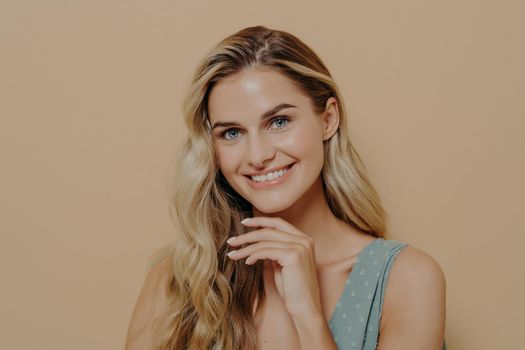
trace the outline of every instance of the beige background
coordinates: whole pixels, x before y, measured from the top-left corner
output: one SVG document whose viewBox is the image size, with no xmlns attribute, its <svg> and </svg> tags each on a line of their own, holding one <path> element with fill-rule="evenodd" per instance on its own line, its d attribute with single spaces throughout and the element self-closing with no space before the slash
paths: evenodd
<svg viewBox="0 0 525 350">
<path fill-rule="evenodd" d="M 311 1 L 212 1 L 208 2 L 142 1 L 3 0 L 0 4 L 0 214 L 0 272 L 2 280 L 0 307 L 0 349 L 122 349 L 131 312 L 142 283 L 148 256 L 168 239 L 172 228 L 168 213 L 167 187 L 175 151 L 186 132 L 180 116 L 182 94 L 199 59 L 217 40 L 246 26 L 261 24 L 295 33 L 321 56 L 338 82 L 346 99 L 353 138 L 390 215 L 393 236 L 429 253 L 439 262 L 447 275 L 447 319 L 446 338 L 450 349 L 522 349 L 525 286 L 523 266 L 524 164 L 525 71 L 524 6 L 522 1 Z"/>
</svg>

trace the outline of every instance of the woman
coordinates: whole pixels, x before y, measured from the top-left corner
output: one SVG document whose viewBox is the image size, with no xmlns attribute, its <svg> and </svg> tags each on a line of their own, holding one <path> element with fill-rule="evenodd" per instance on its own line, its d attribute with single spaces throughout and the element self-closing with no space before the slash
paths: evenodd
<svg viewBox="0 0 525 350">
<path fill-rule="evenodd" d="M 350 141 L 343 99 L 327 68 L 309 47 L 289 33 L 258 26 L 243 29 L 220 42 L 200 63 L 184 105 L 185 119 L 189 134 L 179 154 L 173 205 L 177 236 L 153 261 L 130 322 L 125 349 L 440 349 L 444 346 L 445 304 L 445 277 L 437 262 L 423 251 L 386 237 L 386 215 L 377 193 L 368 179 L 362 162 Z"/>
</svg>

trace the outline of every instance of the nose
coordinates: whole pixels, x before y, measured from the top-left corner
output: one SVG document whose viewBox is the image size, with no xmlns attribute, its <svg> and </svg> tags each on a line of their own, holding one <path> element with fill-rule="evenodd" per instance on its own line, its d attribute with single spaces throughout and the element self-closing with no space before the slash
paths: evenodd
<svg viewBox="0 0 525 350">
<path fill-rule="evenodd" d="M 249 137 L 246 154 L 250 165 L 256 168 L 263 168 L 266 164 L 269 161 L 275 157 L 275 145 L 269 140 L 258 134 L 254 134 L 254 136 Z"/>
</svg>

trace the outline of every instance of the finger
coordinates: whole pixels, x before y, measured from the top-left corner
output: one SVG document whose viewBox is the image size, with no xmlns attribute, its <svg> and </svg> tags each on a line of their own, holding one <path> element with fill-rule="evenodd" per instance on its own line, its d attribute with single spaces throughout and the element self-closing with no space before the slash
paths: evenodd
<svg viewBox="0 0 525 350">
<path fill-rule="evenodd" d="M 273 248 L 264 248 L 256 251 L 247 258 L 245 262 L 248 265 L 255 264 L 258 260 L 267 259 L 275 261 L 282 266 L 286 266 L 287 258 L 291 251 L 287 249 Z"/>
<path fill-rule="evenodd" d="M 294 226 L 285 220 L 280 217 L 267 217 L 259 216 L 245 219 L 241 222 L 243 225 L 251 227 L 256 226 L 263 226 L 280 230 L 288 232 L 296 235 L 309 237 L 304 233 L 299 230 Z"/>
<path fill-rule="evenodd" d="M 274 229 L 263 228 L 258 230 L 253 231 L 228 239 L 227 242 L 230 246 L 239 246 L 243 244 L 251 243 L 263 240 L 270 240 L 286 242 L 297 242 L 303 238 L 285 231 Z"/>
<path fill-rule="evenodd" d="M 233 260 L 238 260 L 251 255 L 257 251 L 263 249 L 272 248 L 276 248 L 284 250 L 297 249 L 301 246 L 297 244 L 277 241 L 261 241 L 242 248 L 238 250 L 233 250 L 226 254 Z"/>
</svg>

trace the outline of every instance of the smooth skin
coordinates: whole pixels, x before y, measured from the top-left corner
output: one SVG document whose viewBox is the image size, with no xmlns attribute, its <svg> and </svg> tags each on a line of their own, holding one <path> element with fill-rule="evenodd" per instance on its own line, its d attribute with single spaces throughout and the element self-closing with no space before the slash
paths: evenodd
<svg viewBox="0 0 525 350">
<path fill-rule="evenodd" d="M 260 327 L 258 349 L 337 349 L 327 323 L 344 288 L 344 283 L 355 261 L 355 257 L 374 238 L 356 230 L 332 214 L 322 189 L 323 142 L 333 136 L 339 125 L 339 113 L 336 100 L 332 97 L 327 100 L 325 111 L 318 116 L 313 110 L 311 101 L 282 74 L 263 68 L 249 68 L 221 80 L 210 93 L 208 108 L 218 166 L 230 185 L 252 204 L 253 218 L 243 225 L 256 229 L 228 242 L 234 252 L 229 258 L 251 264 L 264 259 L 265 290 L 269 293 L 269 308 Z M 416 248 L 408 246 L 397 257 L 392 267 L 386 289 L 378 345 L 381 350 L 441 349 L 445 323 L 445 276 L 439 265 L 431 256 Z M 151 322 L 166 305 L 166 298 L 161 289 L 163 285 L 152 283 L 165 280 L 162 267 L 150 271 L 133 312 L 126 344 L 128 350 L 151 349 Z M 245 175 L 287 165 L 295 163 L 292 176 L 278 186 L 268 189 L 252 188 Z M 283 103 L 294 106 L 282 109 L 264 120 L 260 116 Z"/>
</svg>

